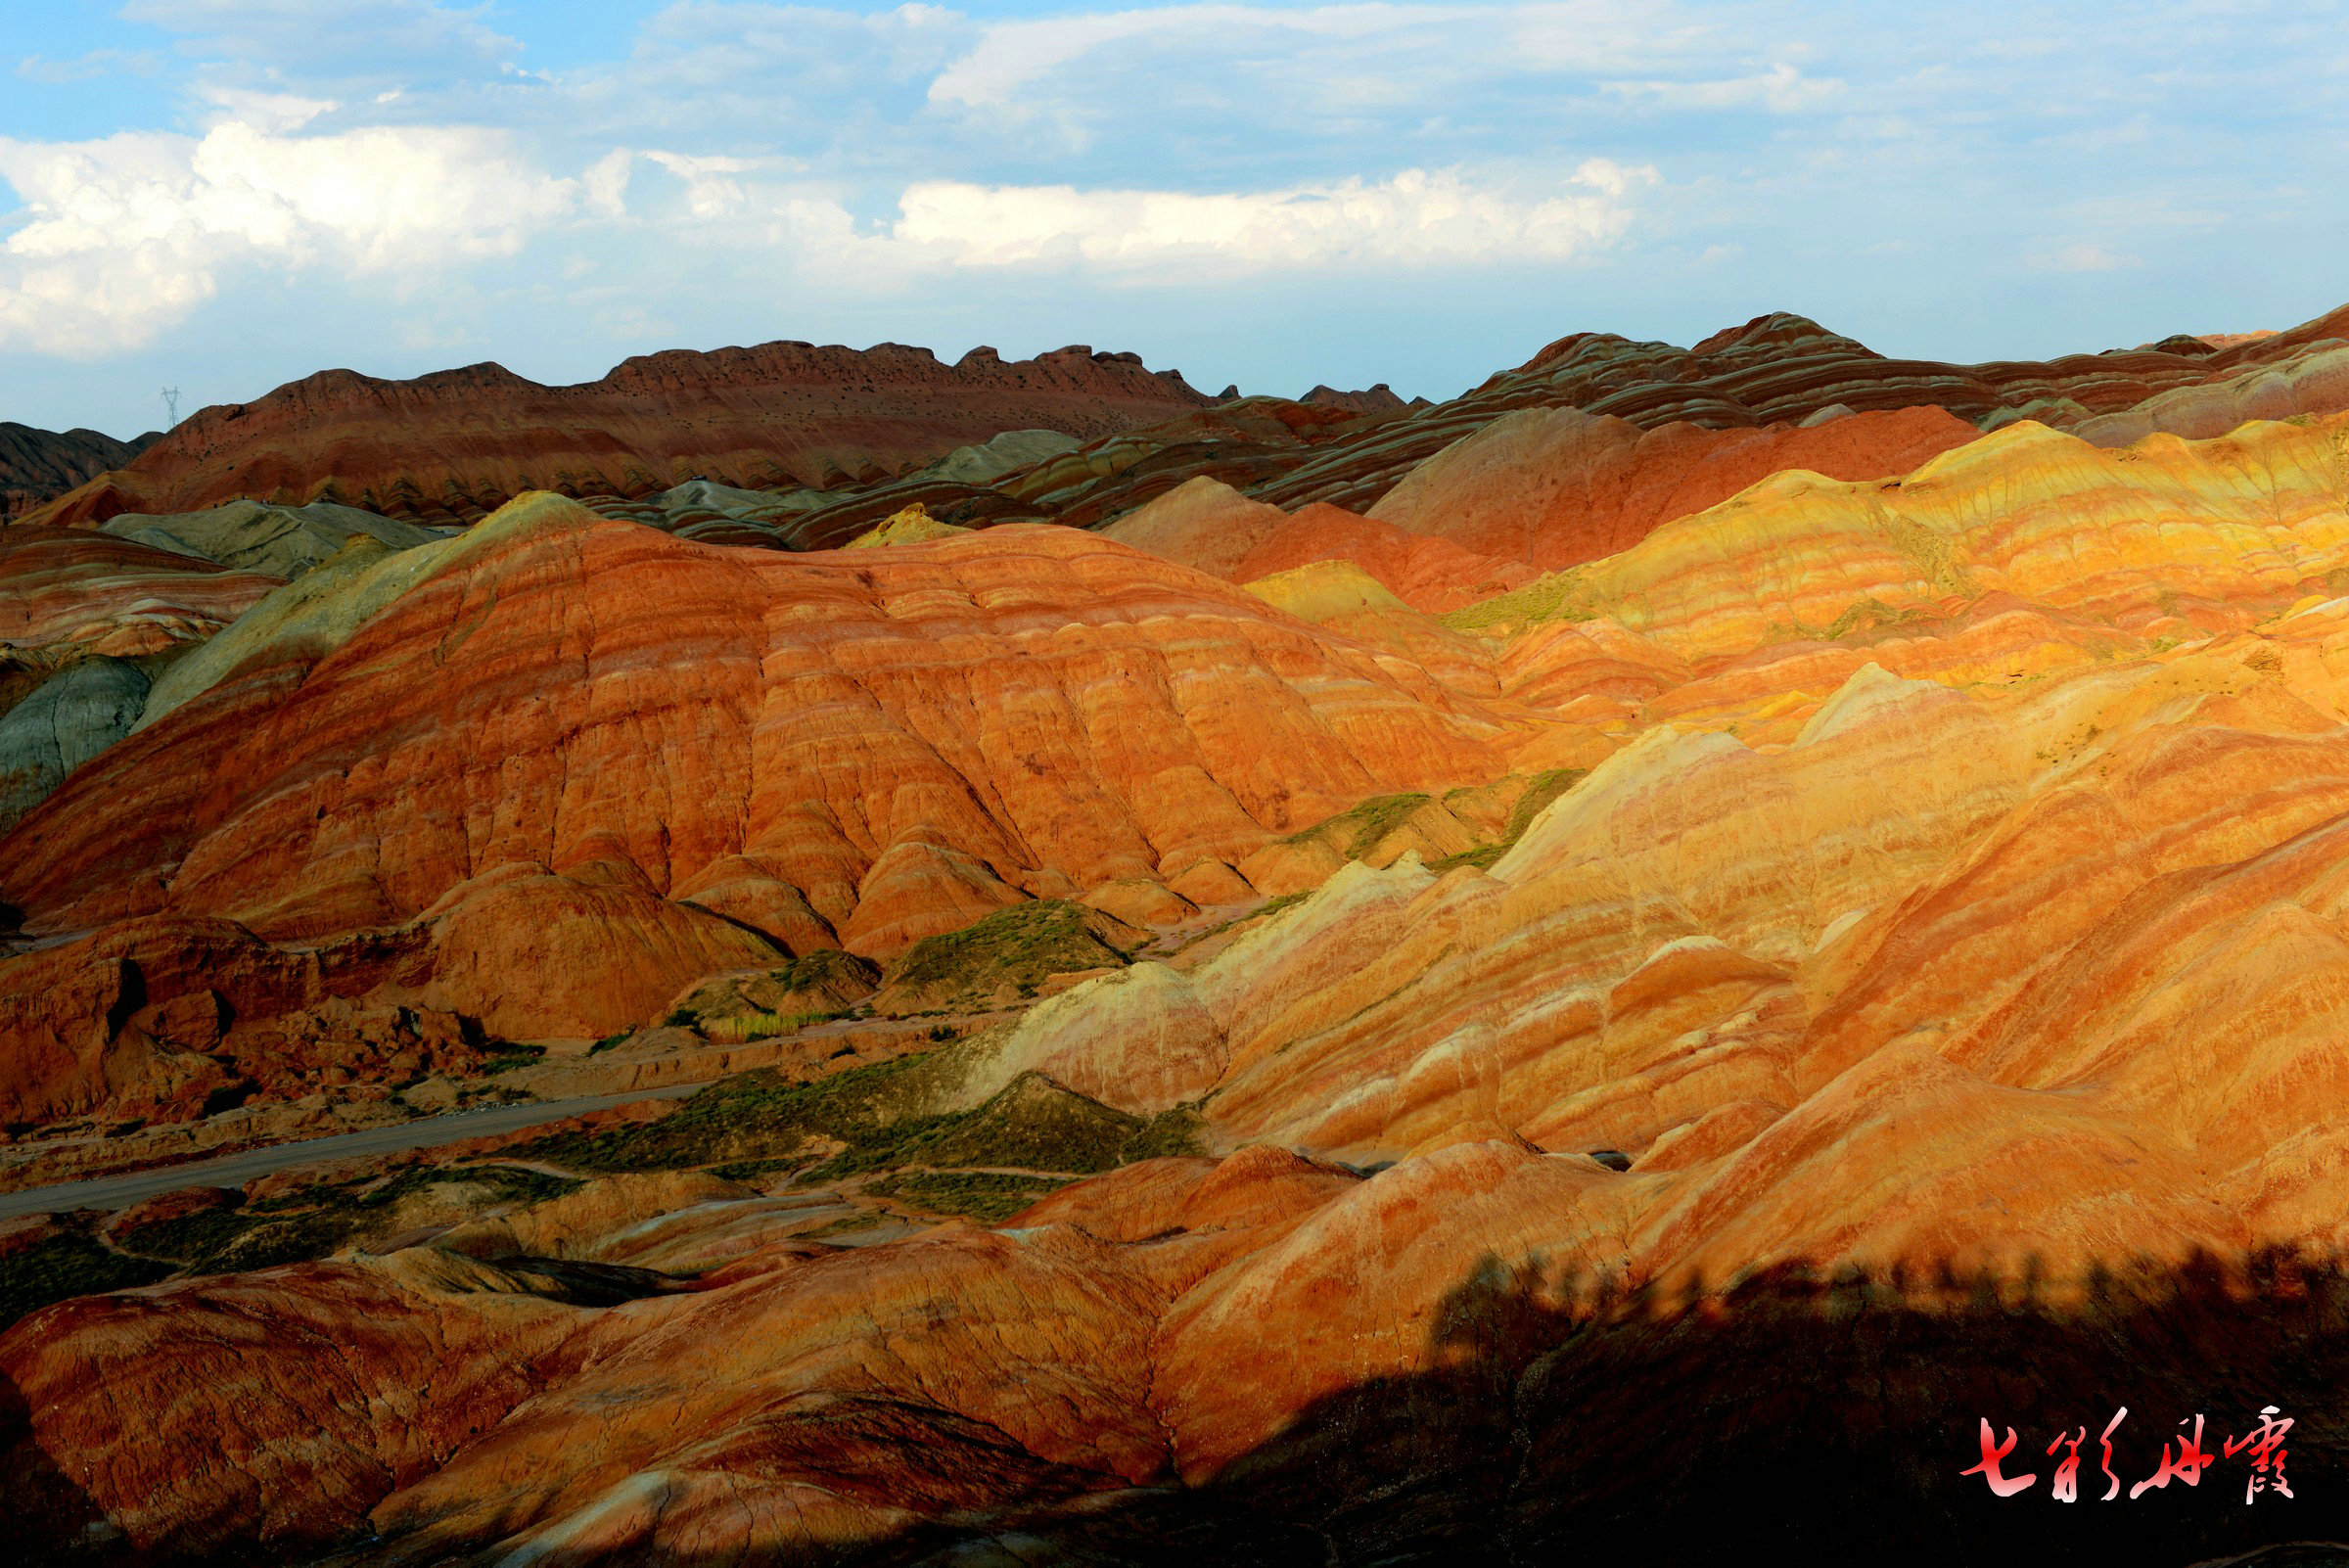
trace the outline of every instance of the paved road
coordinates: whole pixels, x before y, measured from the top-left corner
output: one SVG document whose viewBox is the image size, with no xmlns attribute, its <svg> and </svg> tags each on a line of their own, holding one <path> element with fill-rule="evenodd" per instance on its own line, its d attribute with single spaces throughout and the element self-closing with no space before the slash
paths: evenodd
<svg viewBox="0 0 2349 1568">
<path fill-rule="evenodd" d="M 0 1221 L 30 1214 L 85 1209 L 115 1211 L 161 1193 L 202 1185 L 231 1187 L 300 1165 L 358 1156 L 393 1153 L 502 1133 L 639 1100 L 685 1097 L 708 1085 L 700 1083 L 612 1094 L 476 1109 L 386 1127 L 275 1145 L 138 1172 L 0 1194 Z"/>
</svg>

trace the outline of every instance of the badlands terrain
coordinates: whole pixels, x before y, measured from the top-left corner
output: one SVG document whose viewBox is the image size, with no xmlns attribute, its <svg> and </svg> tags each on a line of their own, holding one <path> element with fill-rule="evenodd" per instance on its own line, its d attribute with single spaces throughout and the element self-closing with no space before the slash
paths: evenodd
<svg viewBox="0 0 2349 1568">
<path fill-rule="evenodd" d="M 331 371 L 132 444 L 8 428 L 0 576 L 0 1502 L 28 1561 L 370 1565 L 1713 1562 L 1770 1547 L 1819 1561 L 2319 1561 L 2349 1516 L 2349 308 L 2297 328 L 1988 366 L 1889 360 L 1802 317 L 1769 315 L 1686 348 L 1578 333 L 1443 404 L 1371 392 L 1213 397 L 1126 354 L 763 347 L 635 359 L 586 387 L 542 388 L 488 364 L 398 384 Z M 2225 1440 L 2288 1416 L 2288 1495 Z M 1999 1497 L 1978 1473 L 1983 1425 L 2018 1435 Z M 2081 1429 L 2077 1504 L 2057 1500 L 2058 1446 Z"/>
</svg>

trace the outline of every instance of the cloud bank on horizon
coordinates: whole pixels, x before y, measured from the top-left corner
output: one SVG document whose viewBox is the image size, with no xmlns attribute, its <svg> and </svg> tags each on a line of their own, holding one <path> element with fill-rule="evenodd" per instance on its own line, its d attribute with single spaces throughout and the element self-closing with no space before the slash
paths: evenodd
<svg viewBox="0 0 2349 1568">
<path fill-rule="evenodd" d="M 1801 309 L 1889 350 L 1973 357 L 2100 346 L 2174 331 L 2287 325 L 2349 297 L 2338 169 L 2349 147 L 2349 18 L 2338 1 L 2181 0 L 2073 15 L 2009 0 L 1903 7 L 1789 0 L 1131 5 L 436 4 L 434 0 L 28 0 L 0 26 L 0 418 L 131 430 L 156 422 L 152 381 L 184 383 L 190 403 L 247 396 L 329 363 L 397 375 L 491 356 L 541 380 L 589 378 L 627 353 L 784 337 L 1036 351 L 1076 338 L 1186 367 L 1195 383 L 1295 392 L 1321 379 L 1445 395 L 1564 332 L 1589 328 L 1685 340 L 1769 308 Z"/>
</svg>

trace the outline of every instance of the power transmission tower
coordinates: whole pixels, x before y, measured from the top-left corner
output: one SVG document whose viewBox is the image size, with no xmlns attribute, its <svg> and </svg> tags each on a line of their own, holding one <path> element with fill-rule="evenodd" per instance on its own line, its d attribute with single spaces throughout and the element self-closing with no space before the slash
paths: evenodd
<svg viewBox="0 0 2349 1568">
<path fill-rule="evenodd" d="M 176 407 L 180 392 L 176 387 L 171 387 L 161 390 L 161 396 L 165 401 L 169 422 L 167 429 L 176 427 L 177 422 Z"/>
</svg>

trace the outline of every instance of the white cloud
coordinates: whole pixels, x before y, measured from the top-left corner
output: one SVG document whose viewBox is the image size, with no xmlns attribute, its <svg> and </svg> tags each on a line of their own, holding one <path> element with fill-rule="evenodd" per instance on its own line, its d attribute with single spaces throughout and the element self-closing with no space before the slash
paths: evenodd
<svg viewBox="0 0 2349 1568">
<path fill-rule="evenodd" d="M 451 10 L 429 0 L 126 0 L 119 11 L 123 19 L 191 36 L 192 47 L 209 60 L 261 66 L 294 65 L 315 71 L 363 76 L 405 69 L 446 69 L 456 66 L 494 69 L 522 48 L 519 41 L 481 23 L 485 5 Z"/>
<path fill-rule="evenodd" d="M 582 182 L 586 204 L 590 209 L 608 217 L 618 218 L 624 215 L 626 210 L 625 198 L 632 171 L 633 156 L 627 149 L 614 149 L 585 171 Z"/>
<path fill-rule="evenodd" d="M 201 89 L 201 95 L 218 111 L 212 117 L 217 123 L 242 125 L 270 134 L 295 131 L 341 106 L 331 100 L 313 99 L 292 94 L 262 92 L 212 85 Z"/>
<path fill-rule="evenodd" d="M 728 217 L 741 210 L 748 201 L 743 185 L 731 176 L 752 171 L 760 165 L 756 161 L 727 157 L 695 157 L 661 151 L 648 151 L 644 157 L 685 183 L 688 208 L 695 218 Z"/>
<path fill-rule="evenodd" d="M 1649 80 L 1605 82 L 1605 90 L 1617 96 L 1678 112 L 1714 112 L 1736 109 L 1760 108 L 1783 115 L 1823 107 L 1841 97 L 1845 83 L 1835 78 L 1807 78 L 1793 66 L 1782 61 L 1765 72 L 1729 79 L 1679 81 Z"/>
<path fill-rule="evenodd" d="M 21 223 L 0 248 L 0 346 L 83 357 L 142 345 L 215 292 L 222 270 L 249 261 L 296 268 L 326 259 L 355 273 L 423 270 L 516 252 L 531 233 L 576 206 L 576 182 L 550 178 L 514 158 L 499 133 L 470 128 L 379 128 L 302 137 L 276 128 L 303 114 L 307 100 L 279 101 L 260 123 L 227 118 L 200 136 L 124 134 L 90 143 L 51 144 L 0 140 L 0 175 L 23 197 Z"/>
<path fill-rule="evenodd" d="M 1498 187 L 1479 187 L 1455 171 L 1405 171 L 1386 181 L 1351 180 L 1252 194 L 1200 194 L 1159 191 L 1082 191 L 1074 187 L 990 187 L 957 182 L 926 181 L 907 188 L 890 237 L 962 266 L 1078 263 L 1130 274 L 1209 265 L 1249 270 L 1350 263 L 1413 265 L 1570 259 L 1620 240 L 1632 219 L 1631 190 L 1655 178 L 1654 169 L 1587 161 L 1552 194 L 1525 201 Z"/>
<path fill-rule="evenodd" d="M 1492 15 L 1486 7 L 1465 15 L 1457 8 L 1372 4 L 1328 6 L 1294 11 L 1244 5 L 1191 5 L 1004 23 L 989 26 L 970 53 L 942 71 L 928 90 L 932 101 L 990 106 L 1011 104 L 1031 82 L 1094 52 L 1142 38 L 1174 36 L 1227 42 L 1237 33 L 1268 30 L 1329 38 L 1361 38 L 1432 23 L 1472 23 L 1477 14 Z"/>
<path fill-rule="evenodd" d="M 109 48 L 93 49 L 73 59 L 53 61 L 37 54 L 25 56 L 17 65 L 17 74 L 26 79 L 48 85 L 66 85 L 99 78 L 118 71 L 141 76 L 153 76 L 161 68 L 161 58 L 152 51 L 127 52 Z"/>
<path fill-rule="evenodd" d="M 2094 273 L 2108 272 L 2141 265 L 2140 257 L 2116 253 L 2099 244 L 2089 242 L 2041 242 L 2026 250 L 2024 259 L 2033 269 L 2072 273 Z"/>
</svg>

